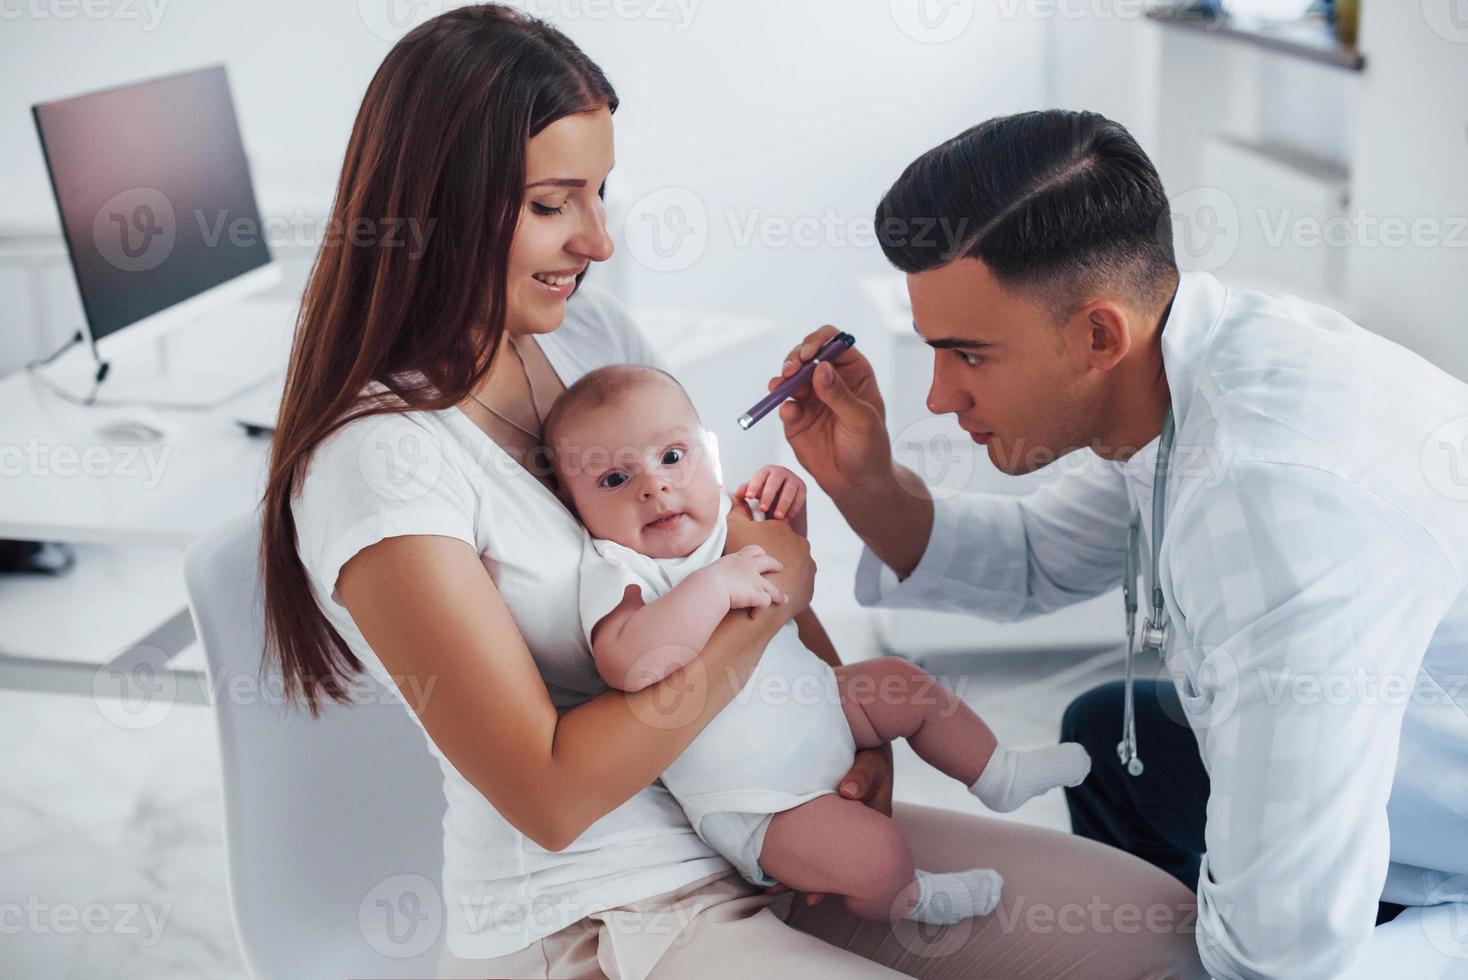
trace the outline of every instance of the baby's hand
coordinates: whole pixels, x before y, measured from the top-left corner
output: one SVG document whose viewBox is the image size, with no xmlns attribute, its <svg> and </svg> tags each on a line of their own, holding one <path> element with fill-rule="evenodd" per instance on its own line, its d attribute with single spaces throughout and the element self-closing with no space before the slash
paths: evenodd
<svg viewBox="0 0 1468 980">
<path fill-rule="evenodd" d="M 804 537 L 807 533 L 805 508 L 806 494 L 806 483 L 790 469 L 775 465 L 768 465 L 759 469 L 750 480 L 740 486 L 736 493 L 737 499 L 758 499 L 758 509 L 772 517 L 789 521 L 793 530 Z"/>
<path fill-rule="evenodd" d="M 783 570 L 782 564 L 757 545 L 748 545 L 736 552 L 722 557 L 708 566 L 709 570 L 718 576 L 728 590 L 730 610 L 748 608 L 752 617 L 757 610 L 768 607 L 771 603 L 784 604 L 789 598 L 764 574 Z"/>
</svg>

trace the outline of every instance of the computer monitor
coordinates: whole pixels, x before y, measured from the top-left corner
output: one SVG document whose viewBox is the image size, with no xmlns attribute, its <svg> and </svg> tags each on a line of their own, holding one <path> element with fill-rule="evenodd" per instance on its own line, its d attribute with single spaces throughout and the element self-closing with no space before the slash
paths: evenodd
<svg viewBox="0 0 1468 980">
<path fill-rule="evenodd" d="M 266 238 L 223 64 L 32 106 L 33 112 L 83 307 L 86 329 L 98 358 L 110 361 L 122 351 L 276 283 L 281 278 Z"/>
</svg>

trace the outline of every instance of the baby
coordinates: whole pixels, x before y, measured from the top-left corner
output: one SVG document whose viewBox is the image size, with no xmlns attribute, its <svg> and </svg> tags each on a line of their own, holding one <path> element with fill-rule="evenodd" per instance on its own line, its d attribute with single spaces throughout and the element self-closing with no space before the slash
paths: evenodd
<svg viewBox="0 0 1468 980">
<path fill-rule="evenodd" d="M 1089 771 L 1090 757 L 1075 742 L 1023 752 L 999 747 L 987 723 L 925 671 L 894 657 L 832 667 L 800 642 L 798 624 L 815 614 L 807 611 L 775 635 L 741 692 L 710 723 L 660 777 L 701 837 L 756 885 L 839 894 L 859 917 L 947 924 L 994 910 L 1003 880 L 990 868 L 935 874 L 917 869 L 901 828 L 890 817 L 834 791 L 860 748 L 877 747 L 904 736 L 922 759 L 960 781 L 990 808 L 1006 812 L 1052 787 L 1079 784 Z M 587 528 L 580 587 L 582 623 L 600 675 L 610 687 L 635 692 L 693 661 L 728 611 L 787 601 L 767 575 L 779 565 L 757 545 L 723 556 L 731 498 L 722 491 L 718 466 L 700 419 L 680 384 L 661 370 L 620 364 L 590 372 L 561 395 L 546 419 L 544 431 L 562 496 Z M 804 534 L 804 484 L 787 469 L 765 466 L 740 491 Z"/>
</svg>

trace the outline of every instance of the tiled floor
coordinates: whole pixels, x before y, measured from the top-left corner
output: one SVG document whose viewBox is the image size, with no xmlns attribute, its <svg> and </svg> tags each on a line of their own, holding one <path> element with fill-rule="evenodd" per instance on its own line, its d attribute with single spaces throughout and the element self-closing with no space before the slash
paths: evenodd
<svg viewBox="0 0 1468 980">
<path fill-rule="evenodd" d="M 1 976 L 21 978 L 229 978 L 246 976 L 232 932 L 226 891 L 217 746 L 210 709 L 178 704 L 157 724 L 134 731 L 113 725 L 90 698 L 0 691 L 0 913 Z M 1023 658 L 933 658 L 924 664 L 984 715 L 1005 742 L 1020 746 L 1052 742 L 1063 707 L 1073 695 L 1117 672 L 1116 657 L 1049 656 Z M 850 599 L 851 569 L 842 556 L 822 556 L 817 605 L 845 660 L 862 659 L 877 654 L 869 616 Z M 898 798 L 980 813 L 984 809 L 962 786 L 923 764 L 903 743 L 896 746 Z M 1056 791 L 1007 816 L 1060 829 L 1066 826 L 1062 794 Z"/>
<path fill-rule="evenodd" d="M 89 698 L 0 691 L 0 716 L 5 736 L 0 757 L 0 902 L 17 905 L 25 919 L 21 932 L 3 937 L 0 974 L 9 977 L 228 978 L 247 977 L 234 940 L 226 895 L 219 772 L 213 719 L 208 708 L 177 705 L 155 726 L 133 730 L 115 727 Z M 82 925 L 87 914 L 95 917 L 91 929 Z"/>
</svg>

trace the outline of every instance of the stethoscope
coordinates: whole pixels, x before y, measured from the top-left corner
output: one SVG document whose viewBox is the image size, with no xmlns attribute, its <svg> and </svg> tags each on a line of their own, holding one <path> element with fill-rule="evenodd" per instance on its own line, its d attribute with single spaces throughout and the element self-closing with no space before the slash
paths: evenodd
<svg viewBox="0 0 1468 980">
<path fill-rule="evenodd" d="M 1125 670 L 1123 736 L 1117 747 L 1120 762 L 1132 777 L 1140 776 L 1145 770 L 1137 749 L 1134 696 L 1134 661 L 1138 653 L 1155 652 L 1162 657 L 1168 637 L 1169 624 L 1159 577 L 1160 550 L 1165 518 L 1166 484 L 1174 436 L 1174 418 L 1169 407 L 1160 437 L 1155 468 L 1152 503 L 1151 582 L 1150 612 L 1143 624 L 1140 650 L 1136 649 L 1137 580 L 1139 572 L 1139 547 L 1141 520 L 1139 508 L 1133 503 L 1130 516 L 1123 579 L 1123 591 L 1126 617 L 1127 651 Z"/>
</svg>

